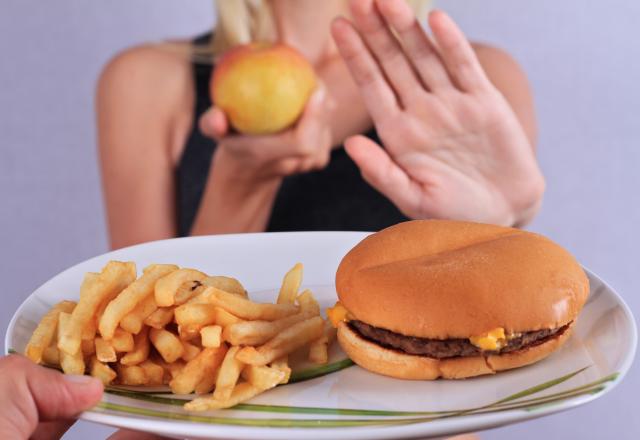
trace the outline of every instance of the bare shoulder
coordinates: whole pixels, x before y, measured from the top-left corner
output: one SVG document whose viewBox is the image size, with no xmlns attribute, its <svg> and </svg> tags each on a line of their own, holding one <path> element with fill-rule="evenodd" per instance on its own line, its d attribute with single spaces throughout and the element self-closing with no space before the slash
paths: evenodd
<svg viewBox="0 0 640 440">
<path fill-rule="evenodd" d="M 191 124 L 194 94 L 192 67 L 188 51 L 189 45 L 188 41 L 168 44 L 148 44 L 130 48 L 114 56 L 105 66 L 97 82 L 96 99 L 96 108 L 101 149 L 113 150 L 118 145 L 126 143 L 128 148 L 143 148 L 142 143 L 136 142 L 135 136 L 156 137 L 158 132 L 163 134 L 162 139 L 157 139 L 162 145 L 163 149 L 158 149 L 157 141 L 153 152 L 161 151 L 174 162 L 179 155 Z"/>
<path fill-rule="evenodd" d="M 490 79 L 499 81 L 508 78 L 512 81 L 516 81 L 521 85 L 528 87 L 527 77 L 523 69 L 511 54 L 500 48 L 482 43 L 471 43 L 480 62 Z"/>
<path fill-rule="evenodd" d="M 150 98 L 169 100 L 178 96 L 172 94 L 183 90 L 188 86 L 191 79 L 188 52 L 188 42 L 178 43 L 148 44 L 129 48 L 114 56 L 105 66 L 98 80 L 98 96 L 103 92 L 111 94 L 127 96 L 142 96 L 146 95 Z"/>
<path fill-rule="evenodd" d="M 533 95 L 526 73 L 514 57 L 504 50 L 490 45 L 478 43 L 471 43 L 482 66 L 491 82 L 504 96 L 511 105 L 521 122 L 530 139 L 535 145 L 536 131 L 536 125 Z"/>
</svg>

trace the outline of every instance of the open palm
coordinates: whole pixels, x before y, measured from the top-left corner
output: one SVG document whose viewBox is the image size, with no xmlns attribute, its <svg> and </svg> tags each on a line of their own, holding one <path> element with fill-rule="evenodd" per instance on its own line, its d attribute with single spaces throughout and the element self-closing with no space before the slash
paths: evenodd
<svg viewBox="0 0 640 440">
<path fill-rule="evenodd" d="M 488 79 L 466 37 L 446 14 L 438 11 L 430 13 L 429 22 L 435 41 L 430 40 L 405 2 L 397 0 L 352 0 L 353 24 L 341 18 L 334 23 L 332 31 L 341 54 L 360 89 L 385 149 L 363 136 L 355 136 L 345 142 L 347 151 L 360 168 L 365 179 L 398 206 L 410 218 L 448 218 L 510 225 L 520 223 L 537 204 L 542 194 L 544 183 L 529 141 L 519 121 L 507 101 Z"/>
</svg>

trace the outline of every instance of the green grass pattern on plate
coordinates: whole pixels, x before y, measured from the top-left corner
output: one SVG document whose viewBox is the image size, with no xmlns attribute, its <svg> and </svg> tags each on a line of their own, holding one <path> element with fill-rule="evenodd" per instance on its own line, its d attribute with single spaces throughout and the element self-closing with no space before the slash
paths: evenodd
<svg viewBox="0 0 640 440">
<path fill-rule="evenodd" d="M 347 358 L 335 362 L 318 367 L 292 372 L 289 382 L 286 384 L 291 384 L 306 381 L 327 375 L 355 365 L 351 359 Z"/>
<path fill-rule="evenodd" d="M 527 411 L 535 411 L 573 397 L 602 392 L 606 388 L 605 384 L 616 379 L 620 373 L 613 373 L 591 383 L 560 392 L 530 399 L 521 400 L 569 380 L 587 369 L 587 366 L 570 373 L 534 386 L 513 394 L 490 404 L 461 410 L 437 411 L 403 411 L 371 410 L 248 404 L 238 404 L 233 410 L 275 413 L 378 417 L 384 417 L 376 419 L 252 419 L 229 417 L 216 417 L 183 413 L 163 412 L 107 402 L 98 403 L 97 408 L 130 414 L 203 423 L 263 427 L 338 427 L 420 423 L 468 415 L 493 413 L 519 409 Z M 108 387 L 105 393 L 148 402 L 176 406 L 182 406 L 188 399 L 165 397 L 171 393 L 164 391 L 149 392 L 112 387 Z M 290 383 L 300 382 L 323 376 L 349 367 L 355 364 L 349 359 L 344 359 L 325 366 L 304 370 L 293 374 Z M 9 353 L 17 353 L 14 349 L 8 349 Z"/>
<path fill-rule="evenodd" d="M 423 423 L 445 418 L 460 417 L 465 415 L 493 413 L 519 409 L 531 411 L 577 396 L 599 393 L 606 388 L 604 384 L 617 378 L 615 373 L 588 384 L 561 392 L 531 399 L 520 400 L 566 381 L 583 371 L 585 367 L 571 373 L 535 386 L 506 397 L 488 405 L 461 410 L 427 412 L 423 411 L 393 411 L 346 409 L 244 404 L 236 406 L 233 410 L 256 411 L 278 413 L 314 414 L 325 415 L 379 417 L 386 418 L 365 419 L 255 419 L 228 417 L 215 417 L 200 415 L 191 415 L 187 413 L 168 413 L 150 410 L 153 414 L 141 414 L 137 408 L 124 405 L 117 405 L 117 409 L 111 404 L 104 408 L 131 413 L 128 409 L 134 409 L 133 414 L 147 415 L 152 417 L 177 418 L 199 422 L 249 426 L 274 427 L 336 427 L 398 424 Z M 181 399 L 146 395 L 142 393 L 131 393 L 121 390 L 109 390 L 110 393 L 145 401 L 181 406 L 185 400 Z"/>
<path fill-rule="evenodd" d="M 181 413 L 165 412 L 135 407 L 107 402 L 101 402 L 96 407 L 102 409 L 115 411 L 133 415 L 139 415 L 166 419 L 197 422 L 199 423 L 233 425 L 244 426 L 292 428 L 290 427 L 313 428 L 342 427 L 362 426 L 404 424 L 413 419 L 283 419 L 279 418 L 267 419 L 256 419 L 225 417 L 208 416 L 195 413 Z M 422 420 L 420 419 L 415 419 L 414 424 Z"/>
</svg>

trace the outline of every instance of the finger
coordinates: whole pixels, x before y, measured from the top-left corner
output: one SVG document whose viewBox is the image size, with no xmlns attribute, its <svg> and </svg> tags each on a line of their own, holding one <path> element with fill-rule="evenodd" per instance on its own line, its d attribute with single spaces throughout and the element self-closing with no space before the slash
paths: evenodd
<svg viewBox="0 0 640 440">
<path fill-rule="evenodd" d="M 200 131 L 206 136 L 218 140 L 226 135 L 229 129 L 229 124 L 225 114 L 222 110 L 216 107 L 213 107 L 209 109 L 200 117 L 199 124 Z"/>
<path fill-rule="evenodd" d="M 348 21 L 342 18 L 338 18 L 333 22 L 331 27 L 332 35 L 340 53 L 346 64 L 363 97 L 366 107 L 374 120 L 381 120 L 396 112 L 400 109 L 394 93 L 384 77 L 379 67 L 358 33 Z"/>
<path fill-rule="evenodd" d="M 0 406 L 3 410 L 0 414 L 0 438 L 28 438 L 32 433 L 45 434 L 41 438 L 47 438 L 47 432 L 37 429 L 39 422 L 59 422 L 71 419 L 81 412 L 94 406 L 100 399 L 103 389 L 101 381 L 88 376 L 66 376 L 57 372 L 37 365 L 20 355 L 10 355 L 0 359 Z M 51 433 L 64 431 L 64 424 L 51 424 Z"/>
<path fill-rule="evenodd" d="M 437 51 L 417 19 L 413 11 L 405 1 L 391 0 L 375 0 L 379 10 L 386 21 L 397 33 L 404 46 L 405 51 L 426 87 L 431 91 L 452 86 L 451 81 Z"/>
<path fill-rule="evenodd" d="M 90 376 L 84 376 L 64 375 L 58 372 L 38 366 L 25 359 L 21 366 L 24 379 L 31 396 L 20 396 L 20 398 L 29 398 L 33 400 L 37 409 L 40 421 L 53 421 L 73 418 L 83 411 L 89 409 L 99 402 L 103 391 L 103 385 L 99 380 Z"/>
<path fill-rule="evenodd" d="M 355 26 L 364 40 L 367 46 L 372 53 L 388 79 L 392 88 L 396 91 L 402 103 L 406 104 L 417 92 L 423 88 L 412 67 L 395 36 L 391 32 L 381 15 L 373 0 L 354 0 L 350 4 Z"/>
<path fill-rule="evenodd" d="M 296 128 L 300 129 L 304 129 L 317 124 L 315 124 L 323 115 L 325 101 L 327 98 L 327 94 L 325 86 L 321 85 L 317 89 L 310 97 L 305 107 L 296 124 Z"/>
<path fill-rule="evenodd" d="M 169 440 L 169 438 L 150 433 L 146 433 L 125 429 L 121 429 L 123 430 L 119 430 L 108 438 L 108 440 Z"/>
<path fill-rule="evenodd" d="M 294 130 L 294 135 L 295 139 L 293 141 L 297 147 L 295 153 L 301 156 L 305 156 L 315 153 L 319 149 L 317 143 L 320 139 L 320 132 L 325 127 L 326 121 L 326 106 L 327 94 L 325 86 L 320 86 L 310 98 Z"/>
<path fill-rule="evenodd" d="M 348 154 L 359 168 L 363 177 L 368 183 L 394 203 L 403 213 L 410 218 L 415 211 L 414 207 L 421 198 L 421 192 L 418 184 L 410 178 L 408 174 L 392 160 L 385 150 L 367 137 L 359 135 L 346 139 L 345 148 Z"/>
<path fill-rule="evenodd" d="M 273 170 L 273 174 L 276 176 L 287 176 L 299 173 L 302 168 L 301 159 L 294 157 L 289 157 L 275 161 L 269 168 Z"/>
<path fill-rule="evenodd" d="M 472 92 L 485 89 L 491 85 L 474 51 L 466 37 L 460 29 L 448 15 L 441 11 L 432 11 L 429 15 L 429 24 L 432 30 L 436 42 L 440 50 L 440 54 L 449 73 L 461 90 L 467 92 Z"/>
</svg>

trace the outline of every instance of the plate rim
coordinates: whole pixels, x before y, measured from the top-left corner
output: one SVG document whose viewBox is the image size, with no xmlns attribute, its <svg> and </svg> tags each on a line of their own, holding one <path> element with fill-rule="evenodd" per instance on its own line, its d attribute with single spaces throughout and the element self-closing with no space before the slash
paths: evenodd
<svg viewBox="0 0 640 440">
<path fill-rule="evenodd" d="M 455 432 L 490 428 L 520 421 L 524 421 L 567 410 L 590 402 L 607 394 L 622 382 L 632 366 L 636 354 L 638 341 L 637 326 L 633 313 L 624 299 L 608 282 L 585 266 L 582 266 L 587 274 L 600 282 L 622 308 L 623 314 L 629 326 L 629 350 L 626 351 L 618 368 L 614 368 L 618 374 L 616 378 L 605 384 L 602 390 L 596 393 L 572 397 L 537 408 L 533 411 L 522 409 L 510 409 L 499 413 L 466 415 L 451 421 L 440 420 L 441 430 L 428 435 L 445 435 L 453 432 L 451 424 L 455 425 Z M 311 434 L 316 438 L 334 438 L 338 430 L 333 427 L 311 428 L 290 428 L 217 425 L 196 422 L 174 421 L 159 418 L 152 420 L 88 410 L 80 414 L 79 419 L 119 427 L 143 429 L 171 435 L 184 435 L 185 430 L 179 427 L 188 427 L 189 431 L 202 431 L 191 435 L 210 435 L 212 426 L 221 431 L 220 436 L 241 435 L 245 438 L 275 439 L 298 433 L 307 435 Z M 10 340 L 14 333 L 16 322 L 26 306 L 38 291 L 58 277 L 90 261 L 108 257 L 110 254 L 148 247 L 153 244 L 180 241 L 184 242 L 223 237 L 224 240 L 233 240 L 239 237 L 246 240 L 254 236 L 283 236 L 303 235 L 307 236 L 326 235 L 342 235 L 357 236 L 361 239 L 372 233 L 364 231 L 295 231 L 213 235 L 171 238 L 138 244 L 106 252 L 83 260 L 59 272 L 45 281 L 28 295 L 16 309 L 6 329 L 4 353 L 9 354 L 11 346 Z M 387 426 L 341 427 L 339 432 L 344 433 L 348 430 L 350 438 L 390 438 L 389 436 L 408 438 L 420 434 L 421 429 L 430 421 L 411 424 Z"/>
</svg>

